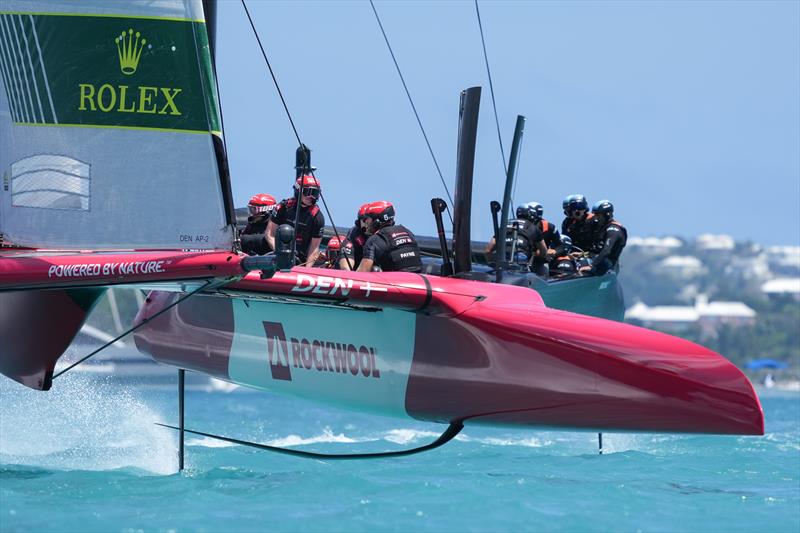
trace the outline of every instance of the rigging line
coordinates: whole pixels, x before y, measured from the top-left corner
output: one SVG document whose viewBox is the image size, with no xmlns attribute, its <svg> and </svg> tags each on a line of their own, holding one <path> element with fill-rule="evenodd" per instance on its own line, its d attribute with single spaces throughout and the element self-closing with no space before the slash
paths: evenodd
<svg viewBox="0 0 800 533">
<path fill-rule="evenodd" d="M 272 78 L 289 120 L 297 140 L 299 144 L 302 144 L 301 140 L 290 113 L 288 107 L 269 61 L 266 54 L 258 33 L 246 4 L 245 0 L 241 0 L 241 2 L 247 15 L 248 19 L 261 51 L 263 57 L 266 63 Z"/>
<path fill-rule="evenodd" d="M 258 33 L 246 4 L 245 0 L 240 0 L 245 11 L 254 34 L 256 38 L 262 54 L 270 73 L 296 138 L 299 145 L 304 146 L 295 125 L 282 92 L 270 63 L 266 54 Z M 337 237 L 339 233 L 325 200 L 320 187 L 320 198 L 322 199 L 324 208 L 330 220 Z M 298 189 L 297 198 L 298 205 L 296 215 L 299 214 L 301 198 L 300 199 L 301 189 Z M 311 175 L 316 179 L 313 169 L 310 169 Z M 297 221 L 295 221 L 295 229 L 297 226 Z M 295 245 L 293 242 L 293 250 Z"/>
<path fill-rule="evenodd" d="M 478 4 L 478 0 L 475 0 L 475 6 L 482 44 L 485 62 L 492 100 L 497 131 L 502 160 L 504 177 L 507 173 L 506 158 L 500 129 L 492 78 L 489 64 L 481 18 Z"/>
<path fill-rule="evenodd" d="M 453 200 L 431 146 L 414 103 L 395 56 L 381 21 L 374 4 L 373 0 L 370 0 L 370 4 L 375 15 L 386 44 L 404 88 L 421 131 L 440 178 L 449 200 L 452 205 Z M 452 224 L 453 223 L 452 216 L 450 216 Z"/>
<path fill-rule="evenodd" d="M 152 316 L 143 320 L 129 329 L 69 366 L 68 367 L 53 375 L 52 379 L 55 379 L 80 364 L 139 328 L 190 297 L 207 288 L 215 280 L 207 280 L 205 284 L 190 292 L 180 297 L 176 301 L 160 310 Z"/>
<path fill-rule="evenodd" d="M 331 222 L 331 225 L 334 231 L 334 235 L 338 238 L 342 237 L 341 236 L 334 221 L 326 202 L 323 194 L 320 187 L 320 198 L 322 201 L 325 211 L 329 217 Z M 354 266 L 351 262 L 350 258 L 345 256 L 348 265 L 352 271 Z M 312 176 L 314 175 L 314 171 L 312 169 Z"/>
<path fill-rule="evenodd" d="M 285 110 L 287 116 L 289 120 L 299 145 L 304 147 L 287 105 L 273 70 L 266 54 L 258 33 L 248 9 L 245 0 L 240 0 L 247 15 L 248 19 L 272 78 Z M 320 198 L 322 199 L 324 208 L 330 220 L 337 237 L 339 233 L 325 200 L 320 187 Z M 298 189 L 296 220 L 299 213 L 301 200 L 301 188 Z M 313 170 L 310 170 L 312 176 L 317 179 Z M 297 219 L 295 222 L 295 229 L 297 226 Z M 296 245 L 294 241 L 293 248 Z"/>
</svg>

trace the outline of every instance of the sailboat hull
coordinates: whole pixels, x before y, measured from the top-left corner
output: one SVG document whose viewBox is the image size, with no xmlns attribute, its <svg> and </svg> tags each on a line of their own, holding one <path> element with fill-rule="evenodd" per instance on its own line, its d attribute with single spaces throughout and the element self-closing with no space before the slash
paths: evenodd
<svg viewBox="0 0 800 533">
<path fill-rule="evenodd" d="M 747 377 L 723 357 L 688 341 L 625 324 L 547 308 L 535 291 L 520 287 L 398 273 L 366 274 L 297 269 L 264 281 L 252 275 L 216 294 L 192 297 L 140 327 L 135 336 L 138 347 L 160 362 L 201 372 L 242 385 L 300 396 L 329 404 L 379 414 L 446 423 L 457 420 L 468 423 L 574 429 L 739 434 L 763 434 L 763 413 Z M 175 293 L 155 292 L 140 313 L 140 321 L 153 315 L 179 297 Z"/>
</svg>

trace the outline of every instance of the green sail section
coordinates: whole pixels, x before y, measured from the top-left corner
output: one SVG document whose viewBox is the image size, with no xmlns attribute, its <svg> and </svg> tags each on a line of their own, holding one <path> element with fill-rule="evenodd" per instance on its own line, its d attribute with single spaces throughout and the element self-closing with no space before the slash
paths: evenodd
<svg viewBox="0 0 800 533">
<path fill-rule="evenodd" d="M 157 129 L 202 133 L 220 130 L 207 33 L 204 23 L 190 21 L 84 16 L 10 14 L 0 14 L 0 25 L 10 37 L 7 58 L 13 74 L 5 89 L 13 94 L 12 113 L 17 124 L 49 124 Z M 36 35 L 41 40 L 42 60 L 28 65 L 28 56 L 37 57 Z M 16 38 L 24 34 L 21 50 L 16 45 Z M 45 80 L 44 69 L 50 73 Z"/>
<path fill-rule="evenodd" d="M 234 232 L 227 224 L 212 134 L 221 135 L 218 101 L 201 1 L 195 0 L 130 1 L 126 2 L 5 0 L 0 11 L 0 166 L 3 178 L 0 194 L 0 231 L 6 240 L 25 246 L 94 249 L 156 248 L 163 249 L 231 249 Z"/>
</svg>

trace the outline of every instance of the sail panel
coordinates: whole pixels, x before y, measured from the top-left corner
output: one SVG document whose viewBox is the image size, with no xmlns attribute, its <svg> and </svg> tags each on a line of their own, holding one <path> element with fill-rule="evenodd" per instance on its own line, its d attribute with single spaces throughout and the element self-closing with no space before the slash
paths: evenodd
<svg viewBox="0 0 800 533">
<path fill-rule="evenodd" d="M 6 0 L 0 13 L 0 171 L 4 179 L 0 191 L 0 231 L 8 241 L 31 247 L 77 249 L 231 249 L 235 232 L 226 222 L 222 189 L 212 136 L 222 136 L 209 44 L 200 1 L 58 2 Z"/>
</svg>

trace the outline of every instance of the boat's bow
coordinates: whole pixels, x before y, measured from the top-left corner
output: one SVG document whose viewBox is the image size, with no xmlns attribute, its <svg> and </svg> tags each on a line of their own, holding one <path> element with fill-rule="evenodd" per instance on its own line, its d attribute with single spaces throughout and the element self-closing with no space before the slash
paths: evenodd
<svg viewBox="0 0 800 533">
<path fill-rule="evenodd" d="M 763 412 L 750 382 L 733 364 L 719 354 L 689 341 L 635 326 L 531 305 L 508 294 L 505 298 L 487 298 L 470 307 L 455 320 L 429 319 L 417 323 L 417 343 L 407 395 L 407 409 L 414 417 L 442 421 L 465 417 L 478 423 L 547 426 L 582 429 L 763 435 Z M 419 342 L 427 338 L 436 338 L 435 342 Z"/>
</svg>

